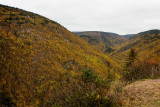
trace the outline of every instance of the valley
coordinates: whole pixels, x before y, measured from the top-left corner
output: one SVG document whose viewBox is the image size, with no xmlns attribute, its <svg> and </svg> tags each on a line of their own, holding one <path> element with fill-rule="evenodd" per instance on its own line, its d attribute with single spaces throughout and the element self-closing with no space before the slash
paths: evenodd
<svg viewBox="0 0 160 107">
<path fill-rule="evenodd" d="M 76 107 L 105 107 L 146 106 L 146 100 L 151 105 L 154 103 L 158 107 L 159 102 L 158 98 L 160 97 L 158 91 L 159 91 L 158 87 L 160 74 L 160 30 L 154 29 L 155 30 L 150 30 L 136 34 L 120 35 L 115 33 L 95 31 L 71 32 L 57 22 L 51 20 L 35 13 L 12 7 L 0 5 L 0 80 L 0 106 L 5 107 Z M 151 97 L 151 101 L 143 99 L 146 96 L 141 96 L 137 93 L 144 94 L 144 91 L 137 91 L 148 84 L 153 88 L 152 83 L 156 85 L 155 99 Z M 143 89 L 148 91 L 147 98 L 149 94 L 153 94 L 152 89 Z M 143 84 L 138 82 L 144 80 Z M 132 94 L 130 88 L 133 88 Z M 133 97 L 132 99 L 133 94 L 138 95 Z M 139 97 L 142 100 L 137 101 Z M 129 98 L 125 98 L 127 94 Z M 132 84 L 137 84 L 136 86 Z"/>
</svg>

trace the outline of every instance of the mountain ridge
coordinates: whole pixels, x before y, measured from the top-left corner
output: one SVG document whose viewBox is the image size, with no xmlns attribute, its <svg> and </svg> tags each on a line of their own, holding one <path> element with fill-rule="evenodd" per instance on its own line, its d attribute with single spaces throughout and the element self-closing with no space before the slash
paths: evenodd
<svg viewBox="0 0 160 107">
<path fill-rule="evenodd" d="M 110 53 L 114 51 L 118 46 L 119 45 L 123 44 L 126 40 L 127 39 L 115 33 L 104 32 L 94 31 L 87 31 L 85 32 L 72 32 L 75 34 L 80 36 L 81 37 L 89 43 L 101 51 L 105 53 Z"/>
<path fill-rule="evenodd" d="M 114 55 L 116 56 L 117 54 L 117 58 L 124 57 L 126 56 L 128 51 L 132 48 L 134 48 L 137 52 L 137 53 L 141 59 L 146 58 L 144 57 L 149 58 L 156 57 L 158 61 L 159 57 L 158 58 L 159 53 L 160 37 L 160 30 L 149 30 L 147 31 L 141 32 L 128 39 L 128 41 L 119 48 L 119 49 L 112 53 L 113 57 Z"/>
<path fill-rule="evenodd" d="M 0 59 L 0 106 L 19 107 L 25 106 L 48 107 L 62 106 L 66 107 L 85 106 L 112 106 L 124 103 L 118 98 L 120 94 L 122 84 L 119 81 L 131 82 L 136 80 L 148 78 L 155 78 L 159 77 L 160 53 L 160 30 L 151 30 L 139 33 L 135 35 L 128 35 L 132 38 L 126 38 L 114 33 L 94 31 L 81 32 L 77 32 L 76 35 L 71 32 L 61 25 L 56 22 L 42 16 L 16 8 L 0 5 Z M 130 61 L 126 68 L 126 61 Z M 112 92 L 109 92 L 110 87 Z"/>
</svg>

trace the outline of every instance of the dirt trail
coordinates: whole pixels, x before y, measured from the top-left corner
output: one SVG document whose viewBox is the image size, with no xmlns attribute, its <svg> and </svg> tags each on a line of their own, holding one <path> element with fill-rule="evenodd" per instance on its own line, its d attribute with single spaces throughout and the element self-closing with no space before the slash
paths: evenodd
<svg viewBox="0 0 160 107">
<path fill-rule="evenodd" d="M 122 100 L 124 104 L 124 106 L 129 107 L 160 107 L 160 79 L 156 79 L 152 80 L 147 80 L 135 82 L 125 87 L 124 88 L 122 94 Z"/>
</svg>

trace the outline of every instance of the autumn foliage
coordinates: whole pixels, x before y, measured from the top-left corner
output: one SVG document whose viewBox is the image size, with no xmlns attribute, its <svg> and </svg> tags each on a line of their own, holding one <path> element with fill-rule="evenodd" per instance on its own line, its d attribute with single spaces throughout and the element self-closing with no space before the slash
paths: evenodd
<svg viewBox="0 0 160 107">
<path fill-rule="evenodd" d="M 82 80 L 79 77 L 85 69 L 91 69 L 93 73 L 107 79 L 108 71 L 109 67 L 107 66 L 109 62 L 112 67 L 110 70 L 116 73 L 120 67 L 112 60 L 107 56 L 100 52 L 99 52 L 79 37 L 75 35 L 59 24 L 55 22 L 36 14 L 15 8 L 0 5 L 0 70 L 0 104 L 4 105 L 11 104 L 14 106 L 39 106 L 43 107 L 46 106 L 61 105 L 68 106 L 74 102 L 73 97 L 79 98 L 79 95 L 86 96 L 86 94 L 96 90 L 94 83 L 86 83 Z"/>
<path fill-rule="evenodd" d="M 94 36 L 88 34 L 81 38 L 75 35 L 56 22 L 39 15 L 19 9 L 11 7 L 0 5 L 0 106 L 12 106 L 10 107 L 18 106 L 22 107 L 26 106 L 41 107 L 76 107 L 104 107 L 117 106 L 121 104 L 121 102 L 118 98 L 118 92 L 120 92 L 120 88 L 114 88 L 116 94 L 109 95 L 109 91 L 116 80 L 123 80 L 132 82 L 137 80 L 149 78 L 160 78 L 160 48 L 159 31 L 153 32 L 141 33 L 128 40 L 111 34 L 107 37 L 102 31 L 99 35 L 96 31 Z M 97 34 L 101 37 L 97 39 Z M 119 86 L 120 85 L 114 85 L 114 87 Z M 81 39 L 85 37 L 85 40 Z M 116 81 L 115 84 L 119 84 Z"/>
</svg>

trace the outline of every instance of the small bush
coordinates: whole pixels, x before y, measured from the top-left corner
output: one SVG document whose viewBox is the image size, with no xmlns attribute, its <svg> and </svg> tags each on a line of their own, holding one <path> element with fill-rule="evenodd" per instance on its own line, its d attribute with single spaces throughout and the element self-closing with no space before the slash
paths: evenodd
<svg viewBox="0 0 160 107">
<path fill-rule="evenodd" d="M 81 72 L 83 72 L 82 75 L 82 80 L 85 82 L 91 82 L 95 81 L 96 77 L 92 71 L 93 70 L 88 69 L 83 71 Z"/>
<path fill-rule="evenodd" d="M 125 69 L 126 70 L 123 74 L 123 76 L 124 80 L 132 82 L 137 80 L 144 79 L 156 78 L 160 77 L 160 66 L 156 64 L 154 64 L 148 61 L 149 60 L 146 60 L 142 61 L 136 61 L 130 66 Z"/>
</svg>

